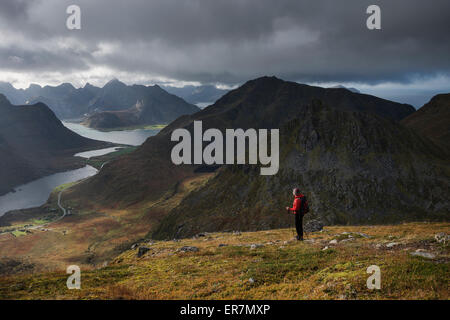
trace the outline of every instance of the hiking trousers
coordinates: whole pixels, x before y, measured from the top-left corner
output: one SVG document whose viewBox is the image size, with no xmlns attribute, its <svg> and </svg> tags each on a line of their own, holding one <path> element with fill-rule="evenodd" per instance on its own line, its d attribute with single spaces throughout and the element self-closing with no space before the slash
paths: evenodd
<svg viewBox="0 0 450 320">
<path fill-rule="evenodd" d="M 297 212 L 294 214 L 295 218 L 295 225 L 297 233 L 300 238 L 303 238 L 303 214 L 299 212 Z"/>
</svg>

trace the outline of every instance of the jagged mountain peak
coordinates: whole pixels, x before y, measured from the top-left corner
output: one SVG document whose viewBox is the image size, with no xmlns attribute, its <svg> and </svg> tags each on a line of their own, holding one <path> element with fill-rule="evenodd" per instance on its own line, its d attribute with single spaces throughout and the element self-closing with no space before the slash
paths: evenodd
<svg viewBox="0 0 450 320">
<path fill-rule="evenodd" d="M 104 88 L 112 86 L 126 86 L 126 84 L 122 82 L 118 79 L 116 78 L 114 78 L 112 79 L 105 84 Z"/>
</svg>

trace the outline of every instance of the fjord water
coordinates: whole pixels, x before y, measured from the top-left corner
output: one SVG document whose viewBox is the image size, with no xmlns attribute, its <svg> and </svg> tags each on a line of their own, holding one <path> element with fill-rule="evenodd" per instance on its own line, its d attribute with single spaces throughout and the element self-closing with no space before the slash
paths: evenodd
<svg viewBox="0 0 450 320">
<path fill-rule="evenodd" d="M 82 168 L 54 174 L 41 178 L 15 188 L 15 192 L 11 192 L 0 197 L 0 216 L 9 211 L 14 210 L 23 209 L 41 206 L 47 201 L 49 196 L 53 189 L 62 184 L 73 182 L 95 175 L 99 171 L 88 165 Z M 104 132 L 89 128 L 79 124 L 63 122 L 66 127 L 82 136 L 93 139 L 136 146 L 140 145 L 149 137 L 157 134 L 159 130 L 153 130 L 141 129 L 133 130 Z M 86 158 L 103 155 L 121 149 L 117 147 L 108 148 L 88 151 L 75 154 L 75 156 Z"/>
<path fill-rule="evenodd" d="M 109 148 L 102 149 L 87 151 L 78 153 L 73 156 L 75 156 L 90 159 L 88 158 L 100 156 L 117 151 L 121 149 L 120 147 L 113 147 Z"/>
<path fill-rule="evenodd" d="M 97 140 L 106 141 L 119 144 L 125 144 L 134 146 L 138 146 L 142 144 L 148 137 L 156 135 L 160 130 L 158 129 L 137 129 L 133 130 L 113 131 L 109 131 L 105 132 L 86 127 L 80 124 L 67 122 L 63 121 L 64 126 L 75 132 L 80 135 L 85 137 Z"/>
<path fill-rule="evenodd" d="M 60 185 L 67 183 L 76 181 L 95 175 L 98 170 L 88 165 L 85 167 L 70 171 L 53 174 L 33 181 L 15 188 L 15 192 L 11 192 L 0 197 L 0 216 L 9 211 L 13 210 L 29 208 L 41 206 L 47 201 L 49 196 L 53 189 Z"/>
</svg>

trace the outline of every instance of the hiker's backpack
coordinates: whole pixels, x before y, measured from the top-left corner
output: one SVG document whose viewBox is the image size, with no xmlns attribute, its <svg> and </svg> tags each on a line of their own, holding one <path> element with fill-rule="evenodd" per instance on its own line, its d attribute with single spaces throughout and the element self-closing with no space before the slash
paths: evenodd
<svg viewBox="0 0 450 320">
<path fill-rule="evenodd" d="M 309 211 L 309 206 L 308 201 L 306 197 L 307 196 L 303 196 L 301 199 L 301 204 L 300 209 L 301 207 L 300 211 L 303 215 L 307 214 Z"/>
</svg>

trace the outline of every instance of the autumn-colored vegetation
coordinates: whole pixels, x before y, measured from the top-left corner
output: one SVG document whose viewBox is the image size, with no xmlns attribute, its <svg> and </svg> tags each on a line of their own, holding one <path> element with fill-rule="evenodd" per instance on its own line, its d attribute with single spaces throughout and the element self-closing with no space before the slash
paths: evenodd
<svg viewBox="0 0 450 320">
<path fill-rule="evenodd" d="M 449 299 L 450 260 L 448 243 L 438 243 L 433 236 L 438 233 L 450 233 L 450 223 L 409 223 L 389 226 L 339 226 L 327 227 L 322 231 L 307 234 L 305 242 L 293 241 L 293 229 L 283 229 L 241 233 L 237 232 L 202 234 L 197 237 L 176 241 L 165 241 L 153 242 L 146 240 L 117 256 L 106 266 L 82 269 L 81 290 L 67 290 L 66 285 L 67 276 L 63 268 L 59 271 L 41 274 L 8 276 L 0 279 L 0 298 L 5 299 L 445 299 Z M 381 270 L 381 290 L 369 290 L 365 284 L 369 275 L 365 272 L 370 265 L 378 265 Z M 433 259 L 411 255 L 416 252 L 432 253 Z M 140 246 L 151 249 L 140 257 L 136 256 Z M 198 251 L 181 251 L 184 246 L 196 246 Z M 337 239 L 337 244 L 329 244 L 332 239 Z"/>
</svg>

